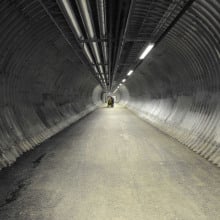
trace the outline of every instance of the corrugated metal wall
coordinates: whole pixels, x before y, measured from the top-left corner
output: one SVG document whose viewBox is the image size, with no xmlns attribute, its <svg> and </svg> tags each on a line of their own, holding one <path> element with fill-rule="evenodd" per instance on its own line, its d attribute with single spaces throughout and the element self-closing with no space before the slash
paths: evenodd
<svg viewBox="0 0 220 220">
<path fill-rule="evenodd" d="M 169 33 L 151 53 L 143 63 L 139 67 L 133 75 L 128 81 L 126 85 L 130 93 L 130 97 L 128 107 L 136 112 L 146 120 L 181 142 L 210 161 L 220 166 L 220 64 L 220 2 L 213 0 L 197 0 L 193 4 L 176 24 Z"/>
<path fill-rule="evenodd" d="M 96 108 L 96 104 L 99 100 L 99 96 L 101 92 L 101 88 L 96 86 L 98 83 L 81 62 L 75 53 L 73 49 L 69 46 L 55 26 L 50 20 L 38 1 L 14 1 L 2 0 L 0 4 L 0 97 L 0 169 L 13 163 L 19 155 L 32 148 L 53 135 Z"/>
</svg>

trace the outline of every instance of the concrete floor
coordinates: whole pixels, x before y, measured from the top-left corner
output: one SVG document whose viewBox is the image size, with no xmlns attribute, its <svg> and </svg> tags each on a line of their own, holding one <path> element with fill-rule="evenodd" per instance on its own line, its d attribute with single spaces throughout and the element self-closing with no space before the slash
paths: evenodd
<svg viewBox="0 0 220 220">
<path fill-rule="evenodd" d="M 220 220 L 220 170 L 184 146 L 163 134 L 124 108 L 117 107 L 113 109 L 102 108 L 93 113 L 25 155 L 17 161 L 15 165 L 0 172 L 0 220 L 14 219 L 19 220 L 127 220 L 166 219 L 170 220 L 179 219 L 210 219 Z"/>
</svg>

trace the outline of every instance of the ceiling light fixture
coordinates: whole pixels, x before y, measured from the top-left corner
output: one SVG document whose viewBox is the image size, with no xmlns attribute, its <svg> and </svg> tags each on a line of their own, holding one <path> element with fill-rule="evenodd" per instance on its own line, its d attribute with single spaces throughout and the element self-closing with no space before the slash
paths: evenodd
<svg viewBox="0 0 220 220">
<path fill-rule="evenodd" d="M 113 93 L 116 93 L 118 89 L 119 88 L 116 88 Z"/>
<path fill-rule="evenodd" d="M 126 79 L 123 79 L 122 81 L 123 83 L 126 82 Z"/>
<path fill-rule="evenodd" d="M 130 70 L 127 74 L 129 77 L 133 72 L 133 70 Z"/>
<path fill-rule="evenodd" d="M 152 42 L 151 44 L 149 44 L 139 58 L 141 60 L 143 60 L 149 53 L 152 49 L 153 49 L 154 45 Z"/>
</svg>

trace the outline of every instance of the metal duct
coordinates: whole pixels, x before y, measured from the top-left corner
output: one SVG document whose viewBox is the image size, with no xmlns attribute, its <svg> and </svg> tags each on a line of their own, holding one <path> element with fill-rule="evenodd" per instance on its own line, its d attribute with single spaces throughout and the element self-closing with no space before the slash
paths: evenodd
<svg viewBox="0 0 220 220">
<path fill-rule="evenodd" d="M 64 14 L 73 32 L 76 33 L 77 37 L 82 40 L 84 39 L 84 37 L 82 33 L 81 29 L 78 23 L 77 19 L 73 10 L 71 4 L 69 0 L 57 0 L 57 2 Z M 84 50 L 86 55 L 89 60 L 91 64 L 94 64 L 94 62 L 89 50 L 88 46 L 85 44 L 84 43 L 83 48 Z"/>
<path fill-rule="evenodd" d="M 99 23 L 100 30 L 101 34 L 101 38 L 106 38 L 106 15 L 105 10 L 106 12 L 105 6 L 106 8 L 105 0 L 98 0 L 97 3 L 98 7 Z M 106 64 L 108 59 L 107 52 L 107 44 L 104 40 L 104 42 L 102 42 L 102 47 L 104 59 L 104 61 Z M 107 69 L 107 66 L 106 67 Z"/>
<path fill-rule="evenodd" d="M 82 17 L 83 22 L 86 30 L 86 32 L 89 38 L 93 41 L 91 44 L 91 46 L 93 50 L 95 57 L 99 67 L 100 72 L 103 73 L 103 68 L 101 64 L 101 60 L 99 51 L 97 42 L 94 42 L 95 39 L 96 41 L 96 35 L 94 30 L 94 26 L 92 22 L 93 19 L 92 19 L 90 10 L 86 0 L 77 0 L 77 5 L 79 10 Z"/>
</svg>

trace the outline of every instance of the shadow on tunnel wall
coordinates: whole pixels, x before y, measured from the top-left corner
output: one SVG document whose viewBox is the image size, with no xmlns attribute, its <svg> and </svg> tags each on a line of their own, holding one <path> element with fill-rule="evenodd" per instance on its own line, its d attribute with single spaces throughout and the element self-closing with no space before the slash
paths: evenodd
<svg viewBox="0 0 220 220">
<path fill-rule="evenodd" d="M 0 2 L 0 34 L 0 95 L 1 93 L 0 106 L 0 169 L 13 163 L 23 152 L 27 151 L 71 124 L 95 109 L 100 101 L 101 87 L 97 86 L 98 83 L 88 70 L 82 63 L 73 50 L 67 43 L 61 35 L 40 6 L 41 10 L 28 15 L 23 12 L 17 7 L 16 2 L 4 0 Z M 31 16 L 31 20 L 26 18 Z M 33 4 L 39 4 L 38 1 Z"/>
<path fill-rule="evenodd" d="M 127 100 L 127 107 L 152 124 L 187 146 L 213 163 L 220 166 L 220 25 L 220 16 L 219 12 L 220 8 L 220 1 L 209 1 L 197 0 L 192 6 L 176 24 L 170 32 L 152 52 L 129 79 L 126 84 L 130 96 Z"/>
</svg>

